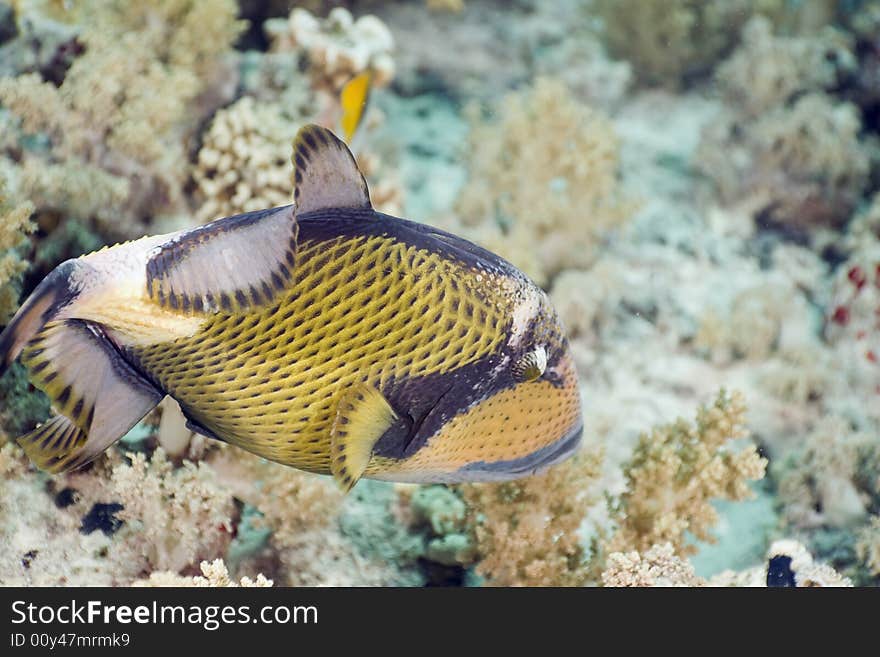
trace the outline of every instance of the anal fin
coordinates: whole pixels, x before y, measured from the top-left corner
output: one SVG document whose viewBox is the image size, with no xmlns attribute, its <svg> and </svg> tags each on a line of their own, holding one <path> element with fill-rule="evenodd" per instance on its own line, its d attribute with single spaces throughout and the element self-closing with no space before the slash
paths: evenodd
<svg viewBox="0 0 880 657">
<path fill-rule="evenodd" d="M 331 431 L 331 473 L 346 492 L 356 484 L 368 466 L 374 446 L 380 438 L 392 425 L 397 418 L 396 413 L 382 394 L 374 388 L 365 384 L 355 386 L 344 392 L 338 403 L 335 419 Z"/>
<path fill-rule="evenodd" d="M 51 398 L 56 415 L 47 422 L 19 438 L 19 442 L 37 466 L 52 473 L 60 473 L 80 466 L 90 461 L 119 439 L 161 401 L 164 395 L 129 364 L 116 349 L 99 326 L 79 320 L 65 320 L 60 322 L 50 322 L 24 349 L 22 360 L 29 370 L 31 381 Z"/>
<path fill-rule="evenodd" d="M 53 472 L 68 469 L 64 465 L 69 456 L 80 451 L 87 441 L 85 433 L 70 420 L 64 416 L 56 415 L 34 430 L 17 440 L 33 463 L 42 470 Z"/>
</svg>

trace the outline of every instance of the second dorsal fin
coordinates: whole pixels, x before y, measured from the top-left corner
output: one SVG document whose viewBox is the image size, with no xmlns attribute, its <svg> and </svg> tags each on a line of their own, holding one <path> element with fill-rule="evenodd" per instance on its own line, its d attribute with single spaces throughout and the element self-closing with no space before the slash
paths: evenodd
<svg viewBox="0 0 880 657">
<path fill-rule="evenodd" d="M 314 124 L 309 124 L 300 129 L 295 139 L 292 158 L 294 169 L 294 198 L 297 215 L 333 208 L 370 208 L 369 191 L 365 180 L 347 146 L 330 131 Z"/>
</svg>

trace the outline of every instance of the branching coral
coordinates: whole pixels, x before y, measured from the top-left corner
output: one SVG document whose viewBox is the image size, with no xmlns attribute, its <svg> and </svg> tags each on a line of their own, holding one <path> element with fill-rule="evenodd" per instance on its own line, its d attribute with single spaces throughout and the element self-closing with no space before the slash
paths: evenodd
<svg viewBox="0 0 880 657">
<path fill-rule="evenodd" d="M 590 487 L 598 477 L 602 458 L 600 451 L 584 451 L 541 475 L 515 481 L 496 484 L 475 484 L 462 486 L 460 490 L 466 502 L 480 560 L 476 570 L 491 586 L 568 586 L 585 584 L 590 574 L 578 530 L 597 497 Z"/>
<path fill-rule="evenodd" d="M 33 210 L 32 206 L 27 203 L 13 205 L 5 198 L 2 182 L 0 180 L 0 325 L 5 325 L 16 309 L 18 302 L 20 277 L 27 267 L 27 263 L 21 256 L 20 249 L 27 240 L 27 236 L 35 228 L 29 219 Z"/>
<path fill-rule="evenodd" d="M 126 522 L 124 533 L 141 537 L 138 543 L 151 570 L 166 570 L 178 572 L 208 557 L 223 553 L 231 538 L 233 503 L 230 493 L 220 488 L 211 469 L 203 463 L 196 465 L 186 461 L 177 469 L 170 463 L 162 450 L 157 449 L 148 462 L 144 454 L 131 454 L 131 465 L 121 464 L 114 468 L 110 484 L 114 495 L 124 507 L 119 513 L 119 517 Z"/>
<path fill-rule="evenodd" d="M 198 221 L 205 222 L 224 216 L 287 204 L 290 200 L 292 186 L 291 143 L 301 124 L 289 118 L 278 104 L 257 102 L 248 95 L 231 106 L 217 113 L 204 137 L 193 175 L 203 202 L 196 215 Z"/>
<path fill-rule="evenodd" d="M 545 284 L 560 270 L 588 266 L 595 257 L 597 245 L 604 232 L 627 219 L 633 207 L 622 196 L 617 179 L 619 145 L 609 122 L 603 115 L 576 101 L 562 83 L 551 79 L 539 78 L 532 89 L 506 96 L 499 109 L 499 122 L 487 122 L 473 118 L 469 157 L 470 179 L 462 191 L 457 206 L 466 234 L 509 259 L 541 284 Z"/>
<path fill-rule="evenodd" d="M 305 55 L 307 62 L 307 72 L 314 89 L 328 92 L 334 98 L 351 78 L 369 68 L 374 74 L 373 85 L 386 86 L 394 76 L 394 64 L 391 54 L 394 47 L 394 41 L 390 31 L 380 19 L 371 15 L 360 16 L 356 21 L 346 8 L 337 7 L 331 11 L 326 19 L 319 19 L 304 9 L 295 7 L 287 20 L 279 19 L 267 21 L 265 28 L 271 40 L 271 51 L 297 50 Z"/>
<path fill-rule="evenodd" d="M 669 425 L 659 427 L 641 436 L 632 459 L 624 468 L 627 489 L 614 504 L 613 515 L 618 527 L 606 546 L 608 552 L 635 550 L 643 552 L 655 545 L 668 542 L 673 545 L 677 554 L 693 554 L 695 547 L 688 543 L 688 533 L 698 540 L 713 541 L 711 529 L 719 518 L 711 503 L 712 499 L 742 500 L 752 495 L 748 483 L 763 477 L 767 461 L 758 455 L 752 444 L 736 452 L 729 443 L 745 436 L 745 408 L 742 396 L 737 393 L 728 394 L 722 391 L 712 405 L 699 410 L 694 425 L 681 419 Z"/>
<path fill-rule="evenodd" d="M 665 543 L 651 547 L 643 556 L 638 551 L 626 552 L 616 552 L 608 555 L 606 567 L 602 574 L 602 582 L 604 586 L 617 587 L 635 587 L 706 586 L 706 581 L 697 577 L 691 564 L 677 555 L 671 543 Z"/>
<path fill-rule="evenodd" d="M 595 6 L 604 21 L 603 37 L 612 54 L 626 58 L 633 64 L 636 74 L 646 83 L 659 83 L 674 87 L 679 85 L 689 76 L 707 72 L 733 45 L 740 28 L 751 15 L 758 14 L 778 15 L 785 3 L 778 0 L 597 0 Z"/>
<path fill-rule="evenodd" d="M 844 42 L 832 32 L 813 40 L 773 37 L 766 22 L 750 23 L 746 31 L 747 41 L 720 69 L 719 86 L 730 101 L 730 108 L 705 130 L 696 157 L 698 167 L 714 182 L 722 201 L 730 203 L 749 197 L 759 199 L 768 219 L 803 231 L 818 225 L 838 224 L 848 219 L 868 182 L 869 152 L 860 138 L 861 122 L 858 110 L 854 105 L 833 100 L 822 90 L 833 84 L 852 56 Z"/>
<path fill-rule="evenodd" d="M 115 1 L 80 7 L 84 53 L 75 59 L 58 87 L 34 74 L 0 80 L 0 102 L 23 120 L 25 131 L 48 135 L 51 148 L 47 151 L 34 149 L 23 153 L 21 189 L 16 192 L 31 199 L 39 211 L 56 211 L 72 217 L 104 221 L 117 234 L 140 232 L 136 225 L 158 214 L 182 212 L 188 208 L 182 190 L 187 168 L 186 141 L 202 117 L 217 100 L 203 95 L 221 70 L 222 54 L 228 50 L 243 26 L 236 18 L 237 5 L 231 0 L 208 2 L 196 0 L 154 0 L 137 4 Z"/>
<path fill-rule="evenodd" d="M 271 587 L 274 583 L 261 574 L 254 580 L 243 576 L 236 584 L 230 577 L 227 566 L 222 559 L 216 559 L 212 562 L 202 561 L 200 565 L 202 576 L 182 576 L 174 572 L 162 571 L 152 573 L 149 578 L 136 581 L 132 586 L 168 587 Z"/>
</svg>

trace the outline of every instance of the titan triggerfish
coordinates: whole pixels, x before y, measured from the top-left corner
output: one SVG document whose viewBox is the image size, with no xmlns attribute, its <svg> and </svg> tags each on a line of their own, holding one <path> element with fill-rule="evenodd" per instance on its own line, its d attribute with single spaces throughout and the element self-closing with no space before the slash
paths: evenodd
<svg viewBox="0 0 880 657">
<path fill-rule="evenodd" d="M 59 473 L 85 464 L 117 441 L 168 395 L 177 400 L 193 431 L 227 442 L 273 461 L 332 476 L 347 490 L 363 477 L 406 482 L 497 481 L 533 474 L 572 455 L 582 438 L 582 416 L 575 368 L 566 337 L 546 294 L 515 267 L 492 253 L 450 233 L 373 210 L 367 184 L 347 146 L 330 131 L 311 124 L 300 131 L 294 143 L 294 204 L 219 219 L 203 226 L 120 244 L 61 263 L 38 285 L 0 336 L 0 372 L 20 355 L 33 384 L 49 396 L 56 414 L 18 441 L 41 469 Z"/>
</svg>

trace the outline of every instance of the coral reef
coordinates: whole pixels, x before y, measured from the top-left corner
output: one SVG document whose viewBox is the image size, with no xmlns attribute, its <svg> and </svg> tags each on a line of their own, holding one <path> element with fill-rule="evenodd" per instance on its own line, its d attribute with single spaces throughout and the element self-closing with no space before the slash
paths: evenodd
<svg viewBox="0 0 880 657">
<path fill-rule="evenodd" d="M 765 565 L 738 571 L 727 570 L 707 580 L 696 575 L 691 564 L 677 555 L 672 545 L 667 543 L 654 546 L 643 554 L 636 551 L 625 553 L 617 552 L 608 556 L 608 568 L 602 573 L 603 586 L 630 587 L 708 586 L 717 587 L 764 587 L 777 586 L 800 587 L 851 587 L 854 583 L 848 578 L 841 575 L 828 565 L 816 562 L 805 547 L 796 541 L 785 539 L 774 542 L 768 551 Z"/>
<path fill-rule="evenodd" d="M 253 580 L 247 577 L 243 577 L 236 583 L 232 581 L 226 565 L 222 559 L 216 559 L 212 562 L 202 561 L 200 565 L 201 576 L 184 577 L 172 572 L 164 571 L 154 572 L 150 574 L 149 578 L 134 582 L 132 586 L 169 587 L 271 587 L 274 583 L 260 574 Z"/>
<path fill-rule="evenodd" d="M 119 518 L 126 523 L 123 531 L 127 534 L 140 534 L 150 539 L 139 541 L 147 569 L 178 572 L 211 556 L 223 553 L 231 539 L 234 504 L 230 493 L 217 484 L 212 470 L 203 465 L 186 462 L 179 468 L 175 468 L 159 447 L 148 461 L 144 454 L 132 454 L 130 464 L 121 464 L 114 467 L 109 484 L 114 498 L 120 502 Z"/>
<path fill-rule="evenodd" d="M 186 144 L 200 120 L 222 101 L 223 93 L 212 81 L 231 77 L 229 68 L 222 65 L 223 57 L 243 27 L 236 19 L 236 4 L 231 0 L 209 3 L 192 0 L 154 0 L 132 7 L 125 1 L 78 5 L 79 42 L 83 53 L 74 58 L 58 87 L 35 72 L 0 80 L 0 102 L 21 119 L 25 132 L 46 135 L 47 145 L 21 152 L 19 188 L 13 191 L 33 201 L 37 212 L 54 212 L 78 219 L 99 221 L 117 235 L 136 235 L 154 215 L 184 213 L 189 208 L 182 189 L 187 173 Z"/>
<path fill-rule="evenodd" d="M 778 15 L 785 3 L 778 0 L 672 0 L 598 0 L 593 4 L 604 23 L 602 35 L 612 54 L 629 59 L 642 83 L 659 84 L 677 87 L 693 76 L 704 74 L 731 49 L 741 27 L 751 15 Z"/>
<path fill-rule="evenodd" d="M 631 549 L 645 551 L 658 544 L 670 543 L 678 554 L 693 554 L 696 548 L 688 542 L 688 534 L 702 541 L 712 541 L 711 529 L 718 519 L 717 513 L 709 502 L 713 499 L 743 500 L 752 494 L 748 482 L 763 478 L 767 461 L 758 455 L 753 444 L 734 452 L 729 443 L 745 437 L 745 410 L 741 394 L 721 392 L 713 405 L 699 409 L 695 424 L 680 420 L 667 426 L 656 428 L 640 438 L 632 459 L 624 469 L 628 489 L 614 504 L 613 515 L 617 527 L 606 548 L 610 553 Z"/>
<path fill-rule="evenodd" d="M 832 88 L 854 60 L 846 40 L 830 29 L 818 38 L 774 37 L 767 21 L 756 19 L 745 28 L 743 45 L 719 69 L 718 84 L 729 106 L 705 131 L 697 158 L 698 168 L 713 181 L 723 202 L 730 203 L 749 197 L 756 199 L 760 214 L 768 220 L 802 232 L 822 225 L 839 225 L 849 218 L 868 182 L 870 153 L 860 136 L 862 125 L 858 107 L 829 96 L 824 90 Z"/>
<path fill-rule="evenodd" d="M 469 153 L 470 178 L 461 192 L 456 208 L 464 225 L 461 229 L 471 238 L 512 261 L 540 284 L 546 284 L 560 270 L 588 266 L 595 257 L 595 252 L 604 232 L 624 222 L 632 209 L 632 204 L 623 198 L 617 186 L 618 144 L 608 120 L 600 113 L 576 101 L 561 82 L 542 78 L 536 81 L 532 90 L 506 95 L 499 109 L 499 121 L 479 120 L 477 108 L 473 109 Z"/>
<path fill-rule="evenodd" d="M 286 204 L 290 197 L 292 166 L 290 159 L 291 144 L 294 136 L 303 123 L 290 119 L 279 105 L 271 103 L 257 103 L 251 96 L 245 96 L 234 104 L 216 113 L 204 137 L 192 176 L 204 201 L 196 213 L 197 220 L 202 223 L 221 217 Z"/>
<path fill-rule="evenodd" d="M 351 13 L 346 8 L 338 7 L 330 11 L 326 19 L 319 19 L 306 9 L 295 8 L 286 20 L 278 19 L 267 21 L 265 28 L 271 40 L 271 51 L 298 50 L 304 54 L 307 64 L 307 73 L 315 89 L 327 92 L 331 97 L 336 97 L 346 82 L 359 73 L 368 69 L 374 73 L 373 84 L 380 87 L 387 85 L 394 76 L 394 63 L 391 53 L 394 48 L 394 39 L 385 24 L 374 15 L 364 15 L 355 20 Z"/>
<path fill-rule="evenodd" d="M 674 547 L 669 542 L 651 547 L 642 555 L 637 551 L 612 553 L 608 556 L 606 569 L 602 572 L 602 585 L 612 587 L 636 587 L 703 586 L 707 583 L 696 575 L 692 566 L 676 554 Z"/>
<path fill-rule="evenodd" d="M 26 260 L 22 258 L 21 250 L 27 239 L 27 235 L 35 229 L 34 224 L 29 220 L 34 207 L 27 203 L 12 205 L 5 196 L 2 184 L 0 184 L 0 325 L 5 325 L 17 307 L 21 275 L 26 269 L 28 265 Z"/>
<path fill-rule="evenodd" d="M 513 482 L 461 486 L 461 493 L 468 507 L 469 521 L 474 531 L 476 550 L 480 559 L 476 571 L 488 584 L 496 586 L 568 586 L 585 584 L 590 576 L 587 555 L 578 534 L 578 529 L 598 496 L 591 488 L 598 478 L 601 462 L 601 452 L 585 450 L 565 463 L 551 469 L 544 474 Z"/>
<path fill-rule="evenodd" d="M 353 147 L 378 208 L 452 230 L 500 253 L 548 289 L 569 336 L 581 383 L 586 447 L 576 458 L 533 478 L 508 483 L 419 486 L 363 481 L 346 497 L 327 479 L 273 464 L 192 433 L 176 403 L 166 401 L 90 467 L 55 477 L 37 472 L 11 440 L 47 418 L 50 403 L 28 383 L 24 367 L 13 363 L 0 386 L 0 584 L 181 586 L 356 585 L 848 586 L 880 583 L 880 341 L 880 146 L 880 12 L 876 3 L 786 2 L 779 0 L 558 0 L 552 3 L 437 0 L 409 3 L 239 2 L 196 0 L 85 3 L 41 1 L 0 4 L 0 327 L 25 295 L 58 263 L 113 242 L 290 201 L 291 139 L 301 124 L 340 125 L 340 89 L 353 75 L 372 70 L 374 93 Z M 720 388 L 733 390 L 685 421 Z"/>
<path fill-rule="evenodd" d="M 779 467 L 779 494 L 787 523 L 802 529 L 821 526 L 841 527 L 854 524 L 864 520 L 873 495 L 880 503 L 880 445 L 875 436 L 853 430 L 847 421 L 839 417 L 830 416 L 822 419 L 805 441 L 803 447 L 789 456 Z"/>
</svg>

